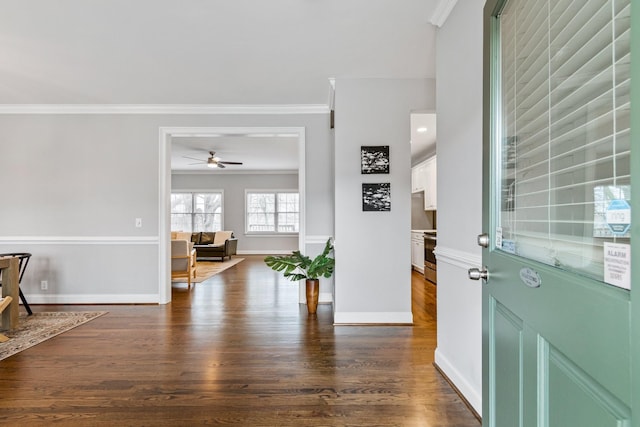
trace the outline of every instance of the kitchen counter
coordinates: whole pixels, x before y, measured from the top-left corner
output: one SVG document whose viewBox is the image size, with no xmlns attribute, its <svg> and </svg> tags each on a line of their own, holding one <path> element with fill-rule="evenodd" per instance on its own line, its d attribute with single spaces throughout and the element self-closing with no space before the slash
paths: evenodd
<svg viewBox="0 0 640 427">
<path fill-rule="evenodd" d="M 412 233 L 416 232 L 421 233 L 428 232 L 433 233 L 437 231 L 436 229 L 429 229 L 431 230 L 423 229 L 421 230 L 417 229 L 412 229 L 411 231 Z"/>
</svg>

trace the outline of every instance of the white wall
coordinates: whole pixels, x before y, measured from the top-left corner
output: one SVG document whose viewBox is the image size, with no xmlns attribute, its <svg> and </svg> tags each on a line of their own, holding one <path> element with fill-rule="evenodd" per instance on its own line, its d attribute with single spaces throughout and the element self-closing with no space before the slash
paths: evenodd
<svg viewBox="0 0 640 427">
<path fill-rule="evenodd" d="M 299 248 L 297 236 L 276 236 L 272 235 L 260 236 L 245 235 L 245 190 L 263 189 L 268 190 L 280 190 L 289 189 L 298 190 L 298 173 L 282 174 L 240 174 L 236 173 L 230 174 L 220 173 L 210 174 L 173 172 L 172 177 L 172 191 L 223 190 L 223 228 L 232 231 L 238 240 L 238 254 L 262 254 L 289 253 Z"/>
<path fill-rule="evenodd" d="M 481 266 L 481 251 L 476 242 L 476 236 L 482 232 L 482 18 L 483 2 L 475 0 L 459 0 L 445 24 L 437 32 L 437 89 L 438 229 L 437 257 L 438 263 L 438 345 L 435 357 L 436 362 L 461 391 L 476 410 L 481 414 L 482 376 L 481 327 L 481 283 L 467 279 L 467 269 Z"/>
<path fill-rule="evenodd" d="M 304 127 L 306 139 L 306 186 L 307 234 L 323 237 L 333 235 L 333 212 L 332 143 L 328 114 L 92 114 L 25 114 L 0 114 L 0 135 L 2 139 L 2 154 L 0 158 L 0 180 L 3 184 L 4 200 L 0 214 L 0 252 L 31 252 L 33 257 L 21 286 L 31 303 L 122 303 L 159 301 L 159 222 L 160 127 L 250 127 Z M 49 280 L 49 291 L 40 291 L 40 280 Z M 135 218 L 143 218 L 143 228 L 135 228 Z M 309 246 L 315 249 L 313 237 Z"/>
<path fill-rule="evenodd" d="M 337 79 L 335 94 L 335 218 L 336 257 L 334 321 L 338 324 L 345 323 L 412 323 L 411 303 L 410 212 L 411 208 L 410 115 L 412 110 L 434 109 L 435 81 L 426 79 Z M 390 145 L 390 174 L 362 175 L 360 167 L 360 149 L 361 145 Z M 362 183 L 378 183 L 391 182 L 391 212 L 362 212 Z"/>
</svg>

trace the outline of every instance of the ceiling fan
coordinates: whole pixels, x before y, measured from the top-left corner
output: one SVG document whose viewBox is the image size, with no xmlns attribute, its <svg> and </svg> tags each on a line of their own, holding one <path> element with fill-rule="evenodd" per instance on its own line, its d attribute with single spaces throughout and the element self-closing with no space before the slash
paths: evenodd
<svg viewBox="0 0 640 427">
<path fill-rule="evenodd" d="M 198 159 L 186 156 L 182 157 L 193 160 L 197 160 L 197 163 L 191 163 L 194 164 L 206 164 L 210 168 L 225 168 L 225 165 L 242 165 L 242 162 L 222 161 L 219 157 L 215 156 L 216 151 L 209 151 L 210 157 L 205 160 Z"/>
</svg>

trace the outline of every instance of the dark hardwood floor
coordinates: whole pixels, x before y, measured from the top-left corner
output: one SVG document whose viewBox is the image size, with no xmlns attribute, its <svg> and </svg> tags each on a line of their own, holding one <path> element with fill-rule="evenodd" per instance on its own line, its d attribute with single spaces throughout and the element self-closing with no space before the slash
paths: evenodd
<svg viewBox="0 0 640 427">
<path fill-rule="evenodd" d="M 34 311 L 108 310 L 108 314 L 0 362 L 0 425 L 123 426 L 183 426 L 204 425 L 273 426 L 477 426 L 481 425 L 432 364 L 436 342 L 435 319 L 435 287 L 413 273 L 413 294 L 414 326 L 333 326 L 331 305 L 320 304 L 317 317 L 308 318 L 306 306 L 297 304 L 297 287 L 263 265 L 262 257 L 247 255 L 245 261 L 187 291 L 186 285 L 174 285 L 171 305 L 59 306 L 34 306 Z"/>
</svg>

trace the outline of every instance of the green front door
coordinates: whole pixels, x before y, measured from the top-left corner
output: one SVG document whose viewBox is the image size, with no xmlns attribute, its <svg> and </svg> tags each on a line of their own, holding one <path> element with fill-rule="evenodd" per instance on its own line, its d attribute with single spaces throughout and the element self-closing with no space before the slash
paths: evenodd
<svg viewBox="0 0 640 427">
<path fill-rule="evenodd" d="M 640 241 L 640 227 L 633 226 L 640 204 L 631 187 L 640 177 L 640 124 L 635 106 L 640 105 L 636 89 L 631 93 L 632 74 L 640 85 L 637 62 L 631 63 L 631 22 L 640 11 L 638 0 L 488 0 L 485 7 L 484 174 L 484 230 L 487 235 L 483 257 L 487 278 L 483 283 L 483 425 L 495 427 L 609 427 L 640 426 L 640 395 L 632 392 L 640 378 L 632 366 L 640 367 L 640 363 L 632 358 L 632 349 L 640 346 L 632 304 L 632 241 Z M 483 271 L 469 272 L 477 278 L 484 276 Z"/>
</svg>

